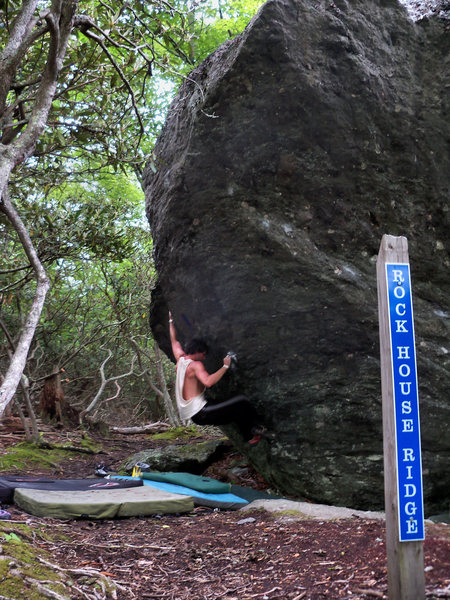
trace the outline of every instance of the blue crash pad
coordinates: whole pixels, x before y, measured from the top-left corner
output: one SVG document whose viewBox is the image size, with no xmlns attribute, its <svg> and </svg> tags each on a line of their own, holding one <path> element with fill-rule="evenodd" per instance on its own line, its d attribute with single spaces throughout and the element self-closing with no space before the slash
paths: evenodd
<svg viewBox="0 0 450 600">
<path fill-rule="evenodd" d="M 213 494 L 201 492 L 187 487 L 170 483 L 143 479 L 144 486 L 150 486 L 171 493 L 189 496 L 193 498 L 194 505 L 231 510 L 236 510 L 248 504 L 248 501 L 231 493 L 225 493 Z M 140 480 L 139 478 L 128 476 L 120 476 L 112 475 L 110 479 Z"/>
</svg>

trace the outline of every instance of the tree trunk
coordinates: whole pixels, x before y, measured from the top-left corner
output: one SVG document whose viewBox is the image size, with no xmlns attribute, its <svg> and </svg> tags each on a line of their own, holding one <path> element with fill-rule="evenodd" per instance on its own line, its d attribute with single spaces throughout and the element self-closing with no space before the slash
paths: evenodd
<svg viewBox="0 0 450 600">
<path fill-rule="evenodd" d="M 0 418 L 11 400 L 20 382 L 26 363 L 28 354 L 41 314 L 47 292 L 50 286 L 50 282 L 38 257 L 26 228 L 9 199 L 8 194 L 4 191 L 2 201 L 2 208 L 16 230 L 36 275 L 37 284 L 32 305 L 22 330 L 8 369 L 0 389 Z"/>
<path fill-rule="evenodd" d="M 5 377 L 0 388 L 0 419 L 16 391 L 26 364 L 28 353 L 39 320 L 50 283 L 33 245 L 29 233 L 10 200 L 8 192 L 8 184 L 12 169 L 32 154 L 37 142 L 45 127 L 56 90 L 58 78 L 61 69 L 73 23 L 78 0 L 52 0 L 51 9 L 44 16 L 50 35 L 50 44 L 45 68 L 27 127 L 9 144 L 0 143 L 0 208 L 11 222 L 18 235 L 35 273 L 37 283 L 33 302 Z M 27 2 L 12 25 L 10 40 L 0 55 L 0 80 L 4 83 L 0 89 L 0 110 L 4 101 L 6 84 L 14 79 L 28 48 L 34 42 L 33 29 L 37 22 L 34 12 L 38 4 L 35 0 Z"/>
<path fill-rule="evenodd" d="M 154 345 L 154 351 L 155 353 L 159 385 L 163 393 L 164 404 L 170 424 L 174 426 L 180 426 L 182 423 L 179 417 L 178 410 L 173 401 L 168 391 L 167 385 L 164 373 L 161 352 L 158 345 L 155 340 Z"/>
<path fill-rule="evenodd" d="M 25 433 L 25 438 L 27 442 L 32 442 L 34 441 L 32 432 L 28 425 L 25 414 L 24 413 L 22 407 L 18 398 L 16 396 L 15 400 L 16 408 Z"/>
<path fill-rule="evenodd" d="M 50 376 L 46 378 L 42 389 L 40 405 L 38 410 L 42 417 L 49 419 L 54 419 L 62 424 L 63 421 L 63 410 L 65 406 L 65 400 L 64 393 L 62 388 L 60 375 L 59 371 L 55 371 Z"/>
<path fill-rule="evenodd" d="M 27 422 L 18 398 L 16 396 L 15 400 L 19 414 L 23 424 L 27 441 L 33 441 L 37 442 L 39 439 L 39 432 L 37 424 L 35 411 L 32 405 L 29 390 L 29 382 L 27 377 L 23 374 L 21 378 L 20 384 L 25 405 L 27 409 L 30 421 L 30 429 L 29 431 Z M 0 318 L 0 327 L 6 337 L 8 345 L 7 352 L 11 361 L 16 349 L 14 342 L 4 322 Z M 4 416 L 10 416 L 12 411 L 12 401 L 5 407 Z M 4 377 L 0 377 L 2 385 L 4 381 Z"/>
<path fill-rule="evenodd" d="M 39 442 L 39 431 L 37 423 L 36 416 L 31 400 L 29 390 L 29 385 L 28 378 L 23 374 L 20 384 L 24 401 L 25 406 L 27 410 L 30 422 L 30 429 L 31 441 L 35 442 Z"/>
</svg>

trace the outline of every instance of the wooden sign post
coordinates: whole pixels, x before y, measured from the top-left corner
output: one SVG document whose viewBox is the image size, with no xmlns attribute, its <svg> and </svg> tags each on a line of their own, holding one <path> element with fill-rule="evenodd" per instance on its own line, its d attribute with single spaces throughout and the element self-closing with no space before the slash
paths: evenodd
<svg viewBox="0 0 450 600">
<path fill-rule="evenodd" d="M 411 282 L 409 268 L 408 246 L 406 238 L 383 235 L 377 262 L 377 272 L 382 390 L 385 498 L 389 600 L 425 600 L 425 585 L 423 551 L 424 528 L 419 415 Z"/>
</svg>

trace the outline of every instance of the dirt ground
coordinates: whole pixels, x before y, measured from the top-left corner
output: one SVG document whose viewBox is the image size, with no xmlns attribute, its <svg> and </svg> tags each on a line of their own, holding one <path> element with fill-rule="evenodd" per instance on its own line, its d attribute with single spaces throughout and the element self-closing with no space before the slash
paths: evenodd
<svg viewBox="0 0 450 600">
<path fill-rule="evenodd" d="M 38 525 L 44 522 L 64 537 L 65 542 L 36 539 L 35 544 L 51 553 L 52 563 L 63 569 L 77 569 L 100 573 L 116 584 L 113 596 L 120 600 L 138 599 L 207 600 L 287 599 L 291 600 L 360 599 L 387 598 L 387 583 L 384 521 L 357 518 L 342 520 L 301 519 L 289 513 L 270 513 L 264 510 L 224 511 L 197 508 L 191 514 L 100 521 L 90 520 L 60 521 L 30 516 L 16 507 L 8 507 L 14 521 Z M 41 474 L 70 478 L 93 476 L 96 464 L 103 462 L 113 469 L 118 468 L 123 459 L 140 450 L 164 443 L 151 441 L 148 435 L 125 436 L 116 434 L 109 439 L 102 439 L 102 454 L 68 455 L 67 460 L 52 469 L 42 470 Z M 450 525 L 428 523 L 424 548 L 427 598 L 450 598 Z M 230 475 L 229 466 L 241 458 L 231 449 L 222 462 L 208 469 L 207 475 L 225 479 Z M 248 467 L 240 469 L 240 477 L 235 483 L 262 490 L 268 487 L 261 478 Z M 9 446 L 22 440 L 18 432 L 0 435 L 0 451 L 5 454 Z M 76 445 L 78 435 L 48 431 L 45 438 L 55 443 L 68 438 Z M 70 600 L 92 597 L 75 586 Z M 37 475 L 36 468 L 26 474 Z"/>
</svg>

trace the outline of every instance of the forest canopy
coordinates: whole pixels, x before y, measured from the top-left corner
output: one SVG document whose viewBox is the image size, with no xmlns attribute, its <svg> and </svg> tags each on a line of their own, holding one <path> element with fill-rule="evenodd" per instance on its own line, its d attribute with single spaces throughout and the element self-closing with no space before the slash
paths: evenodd
<svg viewBox="0 0 450 600">
<path fill-rule="evenodd" d="M 59 393 L 77 413 L 88 411 L 92 418 L 107 418 L 109 404 L 114 404 L 116 417 L 132 420 L 177 416 L 170 414 L 171 365 L 164 361 L 150 336 L 147 311 L 154 277 L 151 237 L 144 215 L 140 177 L 144 163 L 151 160 L 153 147 L 171 98 L 183 78 L 222 42 L 240 33 L 261 4 L 260 0 L 120 2 L 56 0 L 1 1 L 0 10 L 0 415 L 15 401 L 20 414 L 29 413 L 42 401 L 46 382 L 56 379 Z"/>
</svg>

